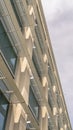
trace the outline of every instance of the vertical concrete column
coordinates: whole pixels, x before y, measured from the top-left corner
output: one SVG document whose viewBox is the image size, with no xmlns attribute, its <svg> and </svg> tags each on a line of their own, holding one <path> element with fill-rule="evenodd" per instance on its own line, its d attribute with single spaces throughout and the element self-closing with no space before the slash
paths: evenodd
<svg viewBox="0 0 73 130">
<path fill-rule="evenodd" d="M 31 25 L 34 29 L 35 23 L 36 16 L 34 10 L 34 9 L 32 5 L 29 5 L 28 7 L 30 20 L 31 20 Z"/>
<path fill-rule="evenodd" d="M 42 117 L 42 130 L 48 130 L 48 118 L 47 113 L 43 119 Z"/>
<path fill-rule="evenodd" d="M 40 124 L 39 122 L 40 128 L 40 130 L 42 130 L 42 107 L 40 107 L 40 111 L 39 120 Z"/>
<path fill-rule="evenodd" d="M 11 104 L 12 105 L 9 105 L 8 113 L 8 117 L 7 118 L 5 130 L 14 130 L 14 123 L 15 113 L 15 109 L 16 109 L 15 105 Z"/>
<path fill-rule="evenodd" d="M 25 74 L 23 76 L 23 80 L 21 77 L 20 86 L 22 86 L 21 94 L 22 94 L 24 98 L 27 105 L 28 105 L 29 96 L 29 92 L 30 80 L 30 76 L 29 71 L 26 67 Z"/>
<path fill-rule="evenodd" d="M 23 117 L 24 113 L 23 115 L 21 114 L 19 121 L 15 124 L 14 129 L 15 130 L 26 130 L 26 120 L 24 116 Z"/>
<path fill-rule="evenodd" d="M 17 74 L 16 79 L 16 83 L 21 93 L 24 98 L 27 105 L 28 105 L 29 92 L 30 78 L 30 74 L 28 66 L 28 62 L 26 57 L 21 57 L 19 63 Z"/>
<path fill-rule="evenodd" d="M 48 102 L 48 82 L 47 77 L 43 76 L 45 77 L 42 77 L 42 82 L 44 93 L 46 99 Z"/>
<path fill-rule="evenodd" d="M 67 130 L 67 124 L 64 124 L 64 130 Z"/>
<path fill-rule="evenodd" d="M 41 125 L 41 130 L 48 130 L 48 114 L 47 109 L 44 105 L 44 107 L 42 107 L 42 112 Z"/>
<path fill-rule="evenodd" d="M 26 38 L 26 44 L 28 52 L 30 56 L 30 58 L 32 58 L 33 46 L 33 42 L 30 36 L 27 40 Z"/>
<path fill-rule="evenodd" d="M 23 119 L 20 120 L 19 130 L 26 130 L 26 121 Z M 18 130 L 18 129 L 17 128 L 17 130 Z"/>
<path fill-rule="evenodd" d="M 48 58 L 46 52 L 43 56 L 44 66 L 46 74 L 47 72 L 48 74 Z"/>
<path fill-rule="evenodd" d="M 16 107 L 15 112 L 14 125 L 14 130 L 26 130 L 26 127 L 27 115 L 23 109 L 21 105 L 22 104 L 17 104 Z"/>
<path fill-rule="evenodd" d="M 14 130 L 26 130 L 26 122 L 25 118 L 21 115 L 19 121 L 18 122 L 14 124 Z"/>
<path fill-rule="evenodd" d="M 25 27 L 25 33 L 26 45 L 28 52 L 31 58 L 32 58 L 33 45 L 34 41 L 34 40 L 30 27 Z"/>
</svg>

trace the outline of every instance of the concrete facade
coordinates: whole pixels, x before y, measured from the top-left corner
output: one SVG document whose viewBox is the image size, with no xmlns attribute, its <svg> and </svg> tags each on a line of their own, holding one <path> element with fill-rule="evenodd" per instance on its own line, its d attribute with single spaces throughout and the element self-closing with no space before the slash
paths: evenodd
<svg viewBox="0 0 73 130">
<path fill-rule="evenodd" d="M 42 8 L 41 1 L 39 0 L 1 0 L 0 3 L 0 57 L 0 91 L 5 98 L 4 102 L 4 104 L 6 99 L 9 106 L 7 110 L 6 108 L 7 114 L 4 116 L 6 116 L 5 125 L 3 129 L 1 125 L 1 129 L 0 130 L 72 130 L 67 111 L 65 102 L 57 69 L 53 53 L 49 36 L 44 16 Z M 4 111 L 3 107 L 3 103 L 1 103 L 2 108 L 0 110 L 1 115 L 3 110 Z"/>
</svg>

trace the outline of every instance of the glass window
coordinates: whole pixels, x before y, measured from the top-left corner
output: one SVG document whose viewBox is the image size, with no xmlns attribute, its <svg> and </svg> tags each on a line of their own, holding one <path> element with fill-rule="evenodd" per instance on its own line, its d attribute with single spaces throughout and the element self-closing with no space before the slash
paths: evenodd
<svg viewBox="0 0 73 130">
<path fill-rule="evenodd" d="M 0 23 L 0 31 L 1 29 L 0 34 L 0 48 L 9 65 L 11 69 L 13 72 L 14 74 L 15 71 L 17 59 L 17 56 L 11 44 L 5 31 L 1 22 Z"/>
<path fill-rule="evenodd" d="M 44 53 L 43 48 L 43 42 L 42 37 L 40 31 L 40 27 L 39 29 L 38 23 L 36 27 L 35 25 L 35 33 L 40 47 L 42 53 Z"/>
<path fill-rule="evenodd" d="M 36 70 L 39 78 L 41 82 L 41 73 L 37 63 L 36 58 L 34 54 L 34 52 L 33 50 L 32 60 Z"/>
<path fill-rule="evenodd" d="M 50 117 L 48 120 L 48 130 L 54 130 L 54 125 Z"/>
<path fill-rule="evenodd" d="M 18 13 L 14 4 L 14 0 L 10 0 L 12 6 L 16 17 L 19 25 L 20 27 L 21 28 L 22 28 L 22 24 L 20 19 L 18 15 Z"/>
<path fill-rule="evenodd" d="M 52 98 L 51 92 L 48 92 L 48 102 L 51 109 L 52 111 L 53 109 Z"/>
<path fill-rule="evenodd" d="M 37 120 L 39 117 L 39 105 L 37 101 L 33 92 L 32 88 L 30 86 L 29 99 L 29 105 L 31 110 L 36 118 Z"/>
<path fill-rule="evenodd" d="M 6 119 L 8 110 L 8 105 L 9 107 L 8 102 L 0 90 L 0 130 L 5 130 Z"/>
<path fill-rule="evenodd" d="M 36 6 L 39 19 L 42 29 L 42 33 L 44 34 L 45 41 L 46 39 L 46 38 L 43 26 L 40 14 L 38 6 Z"/>
<path fill-rule="evenodd" d="M 18 23 L 21 29 L 21 31 L 23 31 L 25 26 L 28 26 L 28 20 L 27 15 L 25 9 L 23 5 L 23 2 L 19 0 L 14 1 L 16 0 L 10 0 L 11 2 L 11 6 L 12 4 L 13 10 L 14 12 Z"/>
<path fill-rule="evenodd" d="M 54 84 L 54 78 L 53 73 L 49 64 L 48 65 L 48 73 L 50 80 L 52 87 Z"/>
</svg>

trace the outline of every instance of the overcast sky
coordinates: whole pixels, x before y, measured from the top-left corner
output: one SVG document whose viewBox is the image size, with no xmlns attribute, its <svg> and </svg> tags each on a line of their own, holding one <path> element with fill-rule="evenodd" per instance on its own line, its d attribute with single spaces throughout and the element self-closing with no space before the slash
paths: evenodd
<svg viewBox="0 0 73 130">
<path fill-rule="evenodd" d="M 71 122 L 73 128 L 73 0 L 41 0 L 43 5 L 44 10 L 47 23 L 50 35 L 52 45 L 54 52 L 57 65 L 59 73 L 62 86 L 64 94 L 64 96 L 66 101 L 67 107 Z"/>
</svg>

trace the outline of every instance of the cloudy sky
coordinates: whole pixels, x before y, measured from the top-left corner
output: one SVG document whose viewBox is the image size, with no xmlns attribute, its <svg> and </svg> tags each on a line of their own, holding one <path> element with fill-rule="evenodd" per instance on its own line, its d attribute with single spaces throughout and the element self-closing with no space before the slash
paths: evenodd
<svg viewBox="0 0 73 130">
<path fill-rule="evenodd" d="M 71 122 L 73 128 L 73 0 L 41 0 L 43 5 L 44 10 L 47 23 L 49 31 L 52 44 L 52 45 L 54 52 L 57 65 L 59 73 L 62 86 L 64 94 L 65 99 L 66 101 L 67 107 Z"/>
</svg>

